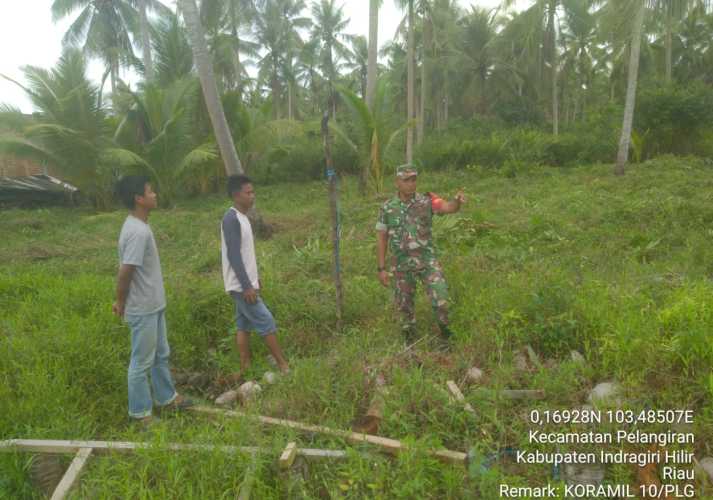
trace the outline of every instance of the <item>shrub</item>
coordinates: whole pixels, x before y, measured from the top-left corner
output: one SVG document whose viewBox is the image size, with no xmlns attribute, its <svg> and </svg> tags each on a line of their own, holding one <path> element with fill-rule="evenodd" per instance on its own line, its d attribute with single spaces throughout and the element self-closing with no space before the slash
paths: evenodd
<svg viewBox="0 0 713 500">
<path fill-rule="evenodd" d="M 688 86 L 674 85 L 645 88 L 640 94 L 637 104 L 637 112 L 635 116 L 635 127 L 641 137 L 647 134 L 644 149 L 644 158 L 666 153 L 681 154 L 700 154 L 710 147 L 703 141 L 713 124 L 713 88 L 698 82 Z"/>
</svg>

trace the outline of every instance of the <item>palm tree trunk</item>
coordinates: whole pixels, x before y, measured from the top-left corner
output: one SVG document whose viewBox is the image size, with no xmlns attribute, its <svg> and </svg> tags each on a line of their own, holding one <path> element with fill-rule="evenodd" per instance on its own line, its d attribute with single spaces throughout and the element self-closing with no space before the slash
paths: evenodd
<svg viewBox="0 0 713 500">
<path fill-rule="evenodd" d="M 195 62 L 198 72 L 206 105 L 224 164 L 227 175 L 243 174 L 243 170 L 225 116 L 222 104 L 219 97 L 211 60 L 197 8 L 194 0 L 177 0 L 183 13 L 191 43 Z"/>
<path fill-rule="evenodd" d="M 446 82 L 445 87 L 444 109 L 444 126 L 446 127 L 448 126 L 449 114 L 449 103 L 450 105 L 449 98 L 448 86 Z"/>
<path fill-rule="evenodd" d="M 414 46 L 415 42 L 414 25 L 414 0 L 409 0 L 408 9 L 408 38 L 407 61 L 407 121 L 411 123 L 414 118 L 414 107 L 415 103 L 414 96 L 414 83 L 415 78 L 414 61 Z M 411 163 L 413 159 L 413 147 L 414 133 L 412 125 L 410 123 L 407 130 L 406 143 L 406 162 Z"/>
<path fill-rule="evenodd" d="M 377 69 L 378 33 L 378 20 L 379 0 L 370 0 L 369 21 L 368 61 L 367 72 L 366 101 L 369 108 L 373 113 L 373 102 L 376 85 Z"/>
<path fill-rule="evenodd" d="M 420 145 L 423 141 L 426 117 L 426 98 L 428 91 L 427 69 L 426 40 L 424 40 L 424 45 L 422 49 L 421 74 L 420 105 L 419 109 L 420 115 L 417 126 L 417 145 Z"/>
<path fill-rule="evenodd" d="M 667 5 L 665 33 L 665 83 L 671 83 L 672 77 L 672 18 L 671 7 Z"/>
<path fill-rule="evenodd" d="M 273 102 L 273 115 L 276 120 L 280 118 L 279 101 L 279 85 L 278 80 L 276 74 L 273 74 L 271 78 L 271 87 Z"/>
<path fill-rule="evenodd" d="M 237 22 L 234 3 L 230 2 L 231 32 L 234 44 L 233 49 L 233 62 L 235 77 L 233 84 L 233 88 L 237 91 L 242 100 L 242 94 L 240 86 L 241 78 L 241 68 L 239 48 L 239 39 L 237 29 Z"/>
<path fill-rule="evenodd" d="M 554 136 L 558 136 L 559 128 L 559 102 L 558 81 L 557 58 L 556 53 L 553 53 L 552 64 L 552 105 L 553 127 L 553 132 Z"/>
<path fill-rule="evenodd" d="M 288 84 L 288 119 L 291 120 L 293 119 L 293 98 L 292 94 L 293 88 L 292 83 L 288 81 L 287 86 Z"/>
<path fill-rule="evenodd" d="M 627 89 L 622 130 L 620 139 L 616 165 L 614 171 L 615 175 L 623 175 L 628 158 L 635 104 L 640 54 L 641 39 L 645 10 L 646 7 L 644 2 L 640 2 L 633 20 L 631 47 L 627 85 Z"/>
<path fill-rule="evenodd" d="M 143 60 L 145 71 L 145 79 L 148 81 L 153 78 L 153 64 L 152 59 L 149 26 L 147 14 L 147 0 L 141 0 L 139 6 L 142 49 Z"/>
<path fill-rule="evenodd" d="M 557 136 L 559 128 L 559 112 L 558 75 L 557 64 L 558 62 L 556 40 L 555 15 L 556 15 L 556 2 L 551 0 L 548 9 L 547 35 L 547 52 L 549 52 L 549 56 L 552 81 L 551 80 L 552 94 L 552 113 L 553 135 Z"/>
<path fill-rule="evenodd" d="M 114 94 L 116 89 L 118 77 L 117 67 L 116 63 L 112 60 L 110 70 L 110 79 L 111 91 L 112 95 Z"/>
</svg>

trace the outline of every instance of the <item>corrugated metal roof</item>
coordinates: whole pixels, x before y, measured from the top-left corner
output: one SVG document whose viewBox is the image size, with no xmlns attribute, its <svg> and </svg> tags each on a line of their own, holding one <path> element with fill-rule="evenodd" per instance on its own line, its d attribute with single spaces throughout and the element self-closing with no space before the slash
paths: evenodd
<svg viewBox="0 0 713 500">
<path fill-rule="evenodd" d="M 71 201 L 76 193 L 78 192 L 78 188 L 51 176 L 45 175 L 34 175 L 25 177 L 0 177 L 0 203 L 7 204 L 41 202 L 56 202 Z"/>
</svg>

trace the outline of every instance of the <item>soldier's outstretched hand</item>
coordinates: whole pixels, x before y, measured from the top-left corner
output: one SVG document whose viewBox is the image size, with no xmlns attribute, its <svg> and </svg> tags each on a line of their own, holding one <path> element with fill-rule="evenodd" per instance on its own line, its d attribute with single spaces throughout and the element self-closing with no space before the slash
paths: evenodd
<svg viewBox="0 0 713 500">
<path fill-rule="evenodd" d="M 455 200 L 460 204 L 462 204 L 466 202 L 466 198 L 463 192 L 463 189 L 459 189 L 455 196 Z"/>
<path fill-rule="evenodd" d="M 383 271 L 379 271 L 379 280 L 384 287 L 388 287 L 389 285 L 389 276 L 387 271 L 385 270 L 381 270 Z"/>
</svg>

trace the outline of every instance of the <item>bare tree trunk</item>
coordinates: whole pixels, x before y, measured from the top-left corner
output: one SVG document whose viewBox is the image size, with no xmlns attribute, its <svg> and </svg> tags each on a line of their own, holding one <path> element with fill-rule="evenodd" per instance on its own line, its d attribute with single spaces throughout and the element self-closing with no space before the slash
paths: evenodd
<svg viewBox="0 0 713 500">
<path fill-rule="evenodd" d="M 237 30 L 237 17 L 235 11 L 235 6 L 233 2 L 230 2 L 231 32 L 234 44 L 233 51 L 233 64 L 235 76 L 233 84 L 234 90 L 238 92 L 238 94 L 242 101 L 241 78 L 241 70 L 239 41 L 240 42 Z"/>
<path fill-rule="evenodd" d="M 147 0 L 141 0 L 139 6 L 142 49 L 143 60 L 145 71 L 145 79 L 148 81 L 152 80 L 154 75 L 151 48 L 150 34 L 147 13 Z"/>
<path fill-rule="evenodd" d="M 623 122 L 616 165 L 614 171 L 615 175 L 623 175 L 628 158 L 635 105 L 639 62 L 642 30 L 646 6 L 644 2 L 640 2 L 633 21 L 630 58 L 627 85 L 627 91 L 625 105 Z"/>
<path fill-rule="evenodd" d="M 112 60 L 111 64 L 110 73 L 110 81 L 112 97 L 115 92 L 118 78 L 117 69 L 116 63 Z"/>
<path fill-rule="evenodd" d="M 280 118 L 279 99 L 279 84 L 277 78 L 277 76 L 273 74 L 271 78 L 271 87 L 273 102 L 273 115 L 276 120 Z"/>
<path fill-rule="evenodd" d="M 293 120 L 293 95 L 292 97 L 293 88 L 292 83 L 288 81 L 287 86 L 288 84 L 288 118 L 289 120 Z"/>
<path fill-rule="evenodd" d="M 556 37 L 555 17 L 556 13 L 556 1 L 550 0 L 548 10 L 547 39 L 547 52 L 549 52 L 549 56 L 551 68 L 552 104 L 552 113 L 553 135 L 557 136 L 559 131 L 559 108 L 558 79 L 558 71 L 557 67 L 558 63 Z"/>
<path fill-rule="evenodd" d="M 207 108 L 225 167 L 227 175 L 243 174 L 243 169 L 237 154 L 235 147 L 219 96 L 212 65 L 198 11 L 194 0 L 177 0 L 183 14 L 190 38 L 195 62 L 198 72 Z"/>
<path fill-rule="evenodd" d="M 672 79 L 672 18 L 671 7 L 667 5 L 665 33 L 665 83 L 671 83 Z"/>
<path fill-rule="evenodd" d="M 557 58 L 555 53 L 552 60 L 552 103 L 553 125 L 553 132 L 554 136 L 558 136 L 559 128 L 559 104 L 558 81 Z"/>
<path fill-rule="evenodd" d="M 426 116 L 426 107 L 427 83 L 426 53 L 425 45 L 422 50 L 421 73 L 420 103 L 419 110 L 420 115 L 417 126 L 417 138 L 416 142 L 419 146 L 423 141 Z"/>
<path fill-rule="evenodd" d="M 448 127 L 449 113 L 449 103 L 450 105 L 449 97 L 448 86 L 446 83 L 445 88 L 444 109 L 444 127 Z"/>
<path fill-rule="evenodd" d="M 408 42 L 407 57 L 407 121 L 411 123 L 414 118 L 414 107 L 415 103 L 414 96 L 414 83 L 415 78 L 414 61 L 414 47 L 415 43 L 414 24 L 414 9 L 413 0 L 409 0 L 408 7 Z M 406 146 L 406 162 L 411 163 L 413 159 L 413 147 L 414 133 L 412 123 L 407 127 Z"/>
<path fill-rule="evenodd" d="M 373 113 L 373 105 L 374 95 L 376 87 L 377 69 L 378 35 L 378 22 L 379 0 L 370 0 L 369 21 L 368 61 L 367 72 L 366 101 L 369 108 Z"/>
</svg>

